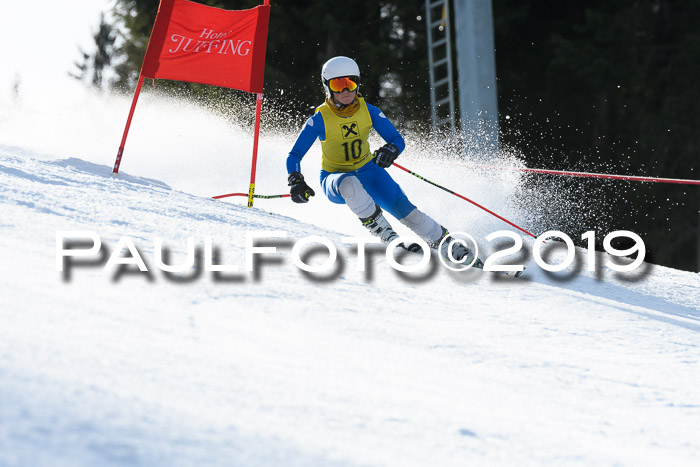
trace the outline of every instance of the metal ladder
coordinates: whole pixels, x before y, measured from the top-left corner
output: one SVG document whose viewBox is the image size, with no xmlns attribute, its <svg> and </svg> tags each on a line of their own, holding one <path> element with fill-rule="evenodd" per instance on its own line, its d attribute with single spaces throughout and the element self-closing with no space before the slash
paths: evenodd
<svg viewBox="0 0 700 467">
<path fill-rule="evenodd" d="M 431 107 L 431 113 L 434 136 L 443 138 L 448 137 L 452 143 L 456 138 L 455 109 L 452 56 L 451 33 L 449 6 L 449 0 L 426 0 L 426 16 L 428 47 Z"/>
</svg>

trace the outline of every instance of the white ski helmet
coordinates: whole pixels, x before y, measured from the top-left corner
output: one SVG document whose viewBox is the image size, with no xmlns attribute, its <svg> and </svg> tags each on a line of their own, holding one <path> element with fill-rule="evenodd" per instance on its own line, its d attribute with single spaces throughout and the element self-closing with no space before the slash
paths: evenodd
<svg viewBox="0 0 700 467">
<path fill-rule="evenodd" d="M 360 72 L 358 65 L 353 59 L 343 56 L 336 56 L 327 61 L 323 66 L 321 75 L 322 83 L 327 95 L 331 97 L 331 92 L 328 83 L 332 78 L 351 77 L 359 84 Z"/>
</svg>

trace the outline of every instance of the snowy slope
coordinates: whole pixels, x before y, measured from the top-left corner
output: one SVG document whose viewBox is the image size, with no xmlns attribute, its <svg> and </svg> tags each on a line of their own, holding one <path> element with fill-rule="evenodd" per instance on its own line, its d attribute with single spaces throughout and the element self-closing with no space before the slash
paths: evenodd
<svg viewBox="0 0 700 467">
<path fill-rule="evenodd" d="M 631 275 L 614 273 L 601 253 L 598 273 L 588 273 L 581 265 L 563 273 L 545 273 L 530 260 L 523 280 L 506 280 L 478 271 L 453 273 L 440 266 L 408 278 L 397 275 L 380 253 L 371 256 L 368 272 L 357 271 L 357 253 L 341 244 L 342 236 L 364 234 L 354 219 L 318 196 L 306 207 L 277 199 L 247 210 L 240 201 L 214 201 L 207 196 L 246 189 L 248 161 L 228 160 L 231 149 L 249 154 L 249 132 L 184 104 L 153 101 L 146 95 L 129 141 L 120 178 L 110 177 L 112 158 L 126 111 L 125 101 L 86 97 L 76 105 L 54 99 L 47 104 L 18 106 L 0 117 L 0 361 L 0 465 L 697 465 L 700 461 L 700 275 L 647 264 Z M 185 257 L 187 236 L 201 247 L 207 235 L 221 248 L 224 263 L 244 265 L 246 231 L 287 232 L 255 272 L 218 278 L 206 272 L 189 281 L 172 279 L 152 267 L 152 274 L 115 274 L 94 266 L 74 268 L 68 280 L 56 268 L 56 231 L 93 230 L 111 250 L 122 237 L 131 237 L 149 266 L 154 266 L 154 236 L 162 237 L 176 263 Z M 437 167 L 408 147 L 405 164 L 438 176 L 448 186 L 461 189 L 517 222 L 527 222 L 530 215 L 507 202 L 518 180 L 493 188 L 460 184 L 459 167 Z M 479 237 L 504 226 L 404 179 L 400 181 L 427 211 Z M 336 244 L 345 266 L 336 276 L 310 277 L 291 263 L 291 248 L 296 239 L 319 234 Z M 262 139 L 258 193 L 285 191 L 282 161 L 293 136 L 269 132 Z M 317 162 L 311 154 L 303 167 L 311 174 Z"/>
</svg>

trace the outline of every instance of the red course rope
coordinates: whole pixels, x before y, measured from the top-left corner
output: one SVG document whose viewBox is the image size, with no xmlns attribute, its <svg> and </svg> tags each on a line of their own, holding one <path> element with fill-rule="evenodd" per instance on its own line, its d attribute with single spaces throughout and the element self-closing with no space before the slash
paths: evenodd
<svg viewBox="0 0 700 467">
<path fill-rule="evenodd" d="M 256 198 L 267 199 L 282 198 L 291 196 L 290 194 L 270 195 L 261 195 L 255 194 L 254 197 Z M 232 194 L 227 194 L 215 196 L 211 197 L 214 199 L 218 199 L 235 196 L 243 196 L 247 197 L 249 193 L 230 193 Z"/>
<path fill-rule="evenodd" d="M 609 174 L 570 171 L 552 170 L 524 168 L 516 168 L 493 166 L 476 166 L 479 167 L 503 170 L 519 171 L 531 173 L 559 175 L 579 177 L 596 178 L 620 180 L 646 182 L 670 183 L 677 184 L 700 185 L 700 180 L 666 178 L 654 177 L 636 176 Z"/>
</svg>

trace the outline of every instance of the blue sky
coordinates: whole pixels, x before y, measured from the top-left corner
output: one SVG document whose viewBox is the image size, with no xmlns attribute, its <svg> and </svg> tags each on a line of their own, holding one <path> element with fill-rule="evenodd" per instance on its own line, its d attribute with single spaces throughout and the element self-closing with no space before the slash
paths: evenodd
<svg viewBox="0 0 700 467">
<path fill-rule="evenodd" d="M 10 94 L 14 81 L 19 79 L 21 92 L 40 87 L 64 87 L 66 82 L 73 81 L 66 73 L 73 68 L 73 64 L 79 57 L 79 46 L 88 51 L 92 51 L 92 35 L 96 32 L 101 12 L 111 9 L 114 0 L 68 0 L 59 2 L 54 0 L 42 0 L 29 3 L 21 2 L 11 2 L 0 17 L 0 102 Z"/>
</svg>

